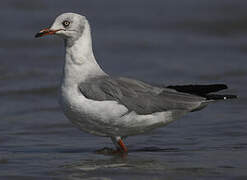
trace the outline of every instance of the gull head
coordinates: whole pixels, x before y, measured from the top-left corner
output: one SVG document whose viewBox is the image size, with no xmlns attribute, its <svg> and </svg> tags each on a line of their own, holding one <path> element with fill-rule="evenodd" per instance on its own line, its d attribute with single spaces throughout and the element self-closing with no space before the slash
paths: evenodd
<svg viewBox="0 0 247 180">
<path fill-rule="evenodd" d="M 43 29 L 36 34 L 35 37 L 40 37 L 48 35 L 57 35 L 67 40 L 67 39 L 76 40 L 81 37 L 85 28 L 87 21 L 86 17 L 78 14 L 72 13 L 63 13 L 57 17 L 53 23 L 50 28 L 47 28 Z"/>
</svg>

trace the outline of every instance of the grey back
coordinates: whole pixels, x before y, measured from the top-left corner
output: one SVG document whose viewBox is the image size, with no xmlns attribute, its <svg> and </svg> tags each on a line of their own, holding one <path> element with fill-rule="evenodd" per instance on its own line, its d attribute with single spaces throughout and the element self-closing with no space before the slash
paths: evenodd
<svg viewBox="0 0 247 180">
<path fill-rule="evenodd" d="M 206 100 L 203 98 L 198 96 L 185 93 L 178 92 L 174 90 L 166 88 L 154 86 L 148 84 L 141 81 L 136 80 L 127 78 L 114 78 L 107 76 L 100 76 L 93 78 L 89 79 L 85 82 L 79 83 L 79 88 L 82 94 L 86 97 L 93 100 L 101 101 L 112 100 L 124 105 L 130 110 L 128 111 L 134 111 L 139 114 L 148 114 L 170 110 L 180 110 L 193 111 L 200 107 L 201 103 Z"/>
</svg>

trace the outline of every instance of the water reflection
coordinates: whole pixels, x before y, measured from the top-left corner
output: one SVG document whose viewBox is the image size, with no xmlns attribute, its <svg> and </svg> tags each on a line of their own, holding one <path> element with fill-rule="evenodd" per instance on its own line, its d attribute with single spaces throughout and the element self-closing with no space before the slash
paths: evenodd
<svg viewBox="0 0 247 180">
<path fill-rule="evenodd" d="M 90 179 L 97 178 L 115 179 L 117 177 L 123 178 L 140 179 L 140 178 L 147 179 L 157 179 L 157 176 L 174 178 L 183 175 L 184 177 L 212 175 L 217 175 L 221 174 L 217 170 L 213 168 L 209 168 L 201 166 L 191 166 L 190 163 L 182 165 L 183 164 L 173 166 L 175 165 L 170 162 L 163 161 L 163 158 L 159 159 L 155 154 L 139 154 L 135 153 L 133 154 L 129 154 L 129 156 L 124 158 L 120 156 L 91 156 L 90 158 L 82 159 L 76 162 L 69 164 L 64 165 L 62 168 L 65 173 L 67 178 L 72 180 L 82 178 Z M 162 155 L 167 156 L 165 153 Z"/>
</svg>

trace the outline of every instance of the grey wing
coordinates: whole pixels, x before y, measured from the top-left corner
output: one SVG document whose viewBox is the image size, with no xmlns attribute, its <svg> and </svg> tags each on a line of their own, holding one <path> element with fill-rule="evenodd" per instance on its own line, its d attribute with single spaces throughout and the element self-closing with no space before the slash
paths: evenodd
<svg viewBox="0 0 247 180">
<path fill-rule="evenodd" d="M 99 101 L 112 100 L 116 101 L 121 104 L 125 105 L 130 111 L 134 111 L 139 114 L 148 114 L 170 110 L 180 110 L 193 111 L 202 107 L 202 102 L 205 102 L 205 99 L 201 97 L 184 93 L 177 92 L 177 91 L 166 88 L 152 86 L 144 82 L 126 78 L 112 78 L 108 76 L 100 76 L 102 77 L 92 78 L 87 81 L 80 84 L 79 88 L 82 94 L 87 98 Z"/>
</svg>

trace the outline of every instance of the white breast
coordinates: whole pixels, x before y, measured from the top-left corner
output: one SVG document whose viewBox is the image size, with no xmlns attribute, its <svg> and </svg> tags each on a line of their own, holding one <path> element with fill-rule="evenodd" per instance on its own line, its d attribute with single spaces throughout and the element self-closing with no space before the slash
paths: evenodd
<svg viewBox="0 0 247 180">
<path fill-rule="evenodd" d="M 97 101 L 89 99 L 82 95 L 78 88 L 72 89 L 61 89 L 60 103 L 65 114 L 72 123 L 76 125 L 80 129 L 84 131 L 95 135 L 104 136 L 127 136 L 134 135 L 147 132 L 155 128 L 163 126 L 171 122 L 179 117 L 184 114 L 183 112 L 173 111 L 159 112 L 147 115 L 139 115 L 134 112 L 130 112 L 124 105 L 122 105 L 115 101 Z"/>
<path fill-rule="evenodd" d="M 126 107 L 117 103 L 116 101 L 96 101 L 88 99 L 82 95 L 80 91 L 76 89 L 61 89 L 60 103 L 65 114 L 69 119 L 81 129 L 87 132 L 97 135 L 102 135 L 104 136 L 110 133 L 116 124 L 120 119 L 120 117 L 127 113 L 128 111 Z"/>
</svg>

